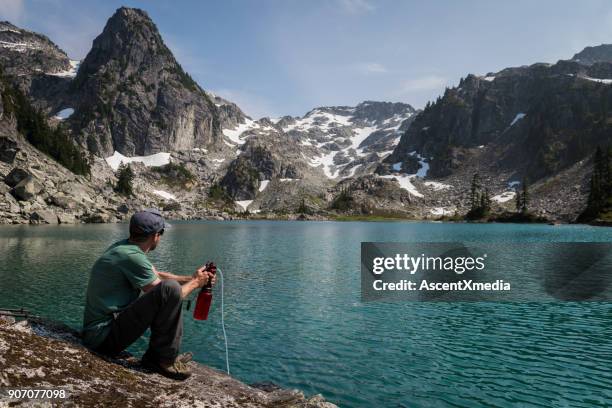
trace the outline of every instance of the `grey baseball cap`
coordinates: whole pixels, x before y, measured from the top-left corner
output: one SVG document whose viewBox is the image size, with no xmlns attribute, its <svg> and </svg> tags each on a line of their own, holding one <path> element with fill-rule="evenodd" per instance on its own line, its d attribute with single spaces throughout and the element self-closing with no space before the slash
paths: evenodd
<svg viewBox="0 0 612 408">
<path fill-rule="evenodd" d="M 130 222 L 130 228 L 135 227 L 139 229 L 142 233 L 146 235 L 150 235 L 159 232 L 165 228 L 165 223 L 161 213 L 157 209 L 149 208 L 136 213 L 131 217 Z"/>
</svg>

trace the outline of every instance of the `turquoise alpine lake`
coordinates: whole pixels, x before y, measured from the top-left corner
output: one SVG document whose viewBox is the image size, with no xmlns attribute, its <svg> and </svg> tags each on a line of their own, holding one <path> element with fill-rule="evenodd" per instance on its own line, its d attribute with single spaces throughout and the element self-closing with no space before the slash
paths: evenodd
<svg viewBox="0 0 612 408">
<path fill-rule="evenodd" d="M 337 405 L 349 407 L 473 407 L 558 406 L 587 407 L 612 405 L 612 302 L 498 303 L 361 302 L 360 281 L 360 242 L 612 242 L 612 229 L 599 227 L 498 224 L 452 224 L 438 223 L 233 221 L 229 222 L 172 222 L 150 259 L 158 269 L 180 274 L 191 274 L 196 267 L 212 259 L 223 269 L 225 284 L 225 317 L 232 375 L 248 383 L 270 381 L 284 387 L 296 387 L 307 394 L 320 393 Z M 8 226 L 0 228 L 0 307 L 22 307 L 36 313 L 80 328 L 87 277 L 94 260 L 112 243 L 126 236 L 127 224 L 58 226 Z M 209 321 L 194 321 L 186 310 L 183 350 L 193 352 L 197 361 L 224 370 L 225 353 L 220 318 L 220 285 L 216 286 Z M 147 339 L 141 339 L 130 348 L 137 353 L 144 351 Z"/>
</svg>

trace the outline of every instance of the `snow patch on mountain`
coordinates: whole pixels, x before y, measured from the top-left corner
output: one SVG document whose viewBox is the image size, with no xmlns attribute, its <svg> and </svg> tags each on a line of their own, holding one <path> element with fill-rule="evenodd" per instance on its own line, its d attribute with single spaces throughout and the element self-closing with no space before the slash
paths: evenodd
<svg viewBox="0 0 612 408">
<path fill-rule="evenodd" d="M 270 181 L 271 180 L 262 180 L 260 183 L 259 189 L 258 190 L 259 192 L 263 192 L 267 187 Z"/>
<path fill-rule="evenodd" d="M 412 174 L 395 174 L 379 176 L 380 177 L 390 179 L 396 179 L 399 183 L 401 188 L 405 189 L 411 194 L 417 197 L 424 197 L 424 195 L 418 191 L 412 182 L 415 178 L 425 178 L 429 170 L 429 163 L 427 163 L 427 159 L 423 157 L 415 151 L 409 153 L 410 156 L 416 157 L 419 161 L 420 166 L 416 173 Z M 446 186 L 441 183 L 429 182 L 431 186 L 435 189 L 436 183 L 440 186 Z"/>
<path fill-rule="evenodd" d="M 413 178 L 414 179 L 415 175 L 385 175 L 379 177 L 390 179 L 394 179 L 398 181 L 400 185 L 400 187 L 406 190 L 411 194 L 417 197 L 424 197 L 416 188 L 412 183 Z"/>
<path fill-rule="evenodd" d="M 64 120 L 68 118 L 74 113 L 74 109 L 72 108 L 66 108 L 56 113 L 54 117 L 59 120 Z"/>
<path fill-rule="evenodd" d="M 492 197 L 492 201 L 493 200 L 499 203 L 504 203 L 509 201 L 515 198 L 516 194 L 516 192 L 512 191 L 507 191 Z"/>
<path fill-rule="evenodd" d="M 612 79 L 593 78 L 591 77 L 583 76 L 585 77 L 581 77 L 584 79 L 595 82 L 606 84 L 612 84 Z"/>
<path fill-rule="evenodd" d="M 42 45 L 32 42 L 14 42 L 0 41 L 0 48 L 5 48 L 11 51 L 19 52 L 21 53 L 25 52 L 29 50 L 38 50 L 42 49 Z"/>
<path fill-rule="evenodd" d="M 431 188 L 436 191 L 448 189 L 452 187 L 451 185 L 446 184 L 438 182 L 430 181 L 428 181 L 424 183 L 424 185 Z"/>
<path fill-rule="evenodd" d="M 46 75 L 61 77 L 73 78 L 76 77 L 80 63 L 80 61 L 76 60 L 70 60 L 69 62 L 71 67 L 67 70 L 53 73 L 46 73 Z"/>
<path fill-rule="evenodd" d="M 161 190 L 153 190 L 153 193 L 165 199 L 172 200 L 176 201 L 176 197 L 172 194 L 168 192 Z"/>
<path fill-rule="evenodd" d="M 254 200 L 242 200 L 240 201 L 236 201 L 236 204 L 241 207 L 243 211 L 247 211 L 248 208 L 253 201 Z"/>
<path fill-rule="evenodd" d="M 154 166 L 156 167 L 165 165 L 170 163 L 170 153 L 163 152 L 147 156 L 141 156 L 127 157 L 116 151 L 115 151 L 113 155 L 105 159 L 108 164 L 112 169 L 116 171 L 119 167 L 121 163 L 128 164 L 134 162 L 142 162 L 145 166 L 150 167 Z"/>
<path fill-rule="evenodd" d="M 376 165 L 393 151 L 397 145 L 405 128 L 406 120 L 410 118 L 417 112 L 408 103 L 370 102 L 361 103 L 355 107 L 340 106 L 315 108 L 302 117 L 286 116 L 274 119 L 264 118 L 254 121 L 245 117 L 242 123 L 233 127 L 223 129 L 224 143 L 234 149 L 245 144 L 251 138 L 259 137 L 265 145 L 267 135 L 281 134 L 289 139 L 292 144 L 300 149 L 301 163 L 315 169 L 314 174 L 337 180 L 371 173 Z M 420 178 L 426 175 L 428 167 L 425 161 Z M 238 157 L 243 151 L 236 151 Z"/>
<path fill-rule="evenodd" d="M 422 178 L 426 177 L 430 167 L 429 163 L 427 163 L 426 159 L 414 151 L 411 154 L 419 159 L 419 163 L 420 167 L 416 173 L 416 177 Z"/>
<path fill-rule="evenodd" d="M 518 122 L 518 121 L 522 119 L 527 115 L 524 113 L 517 113 L 513 120 L 512 121 L 509 126 L 511 127 L 512 126 Z"/>
<path fill-rule="evenodd" d="M 223 134 L 233 143 L 238 145 L 242 145 L 246 142 L 246 138 L 241 137 L 243 133 L 254 128 L 259 127 L 259 124 L 249 118 L 245 118 L 245 122 L 239 125 L 234 129 L 223 129 Z"/>
</svg>

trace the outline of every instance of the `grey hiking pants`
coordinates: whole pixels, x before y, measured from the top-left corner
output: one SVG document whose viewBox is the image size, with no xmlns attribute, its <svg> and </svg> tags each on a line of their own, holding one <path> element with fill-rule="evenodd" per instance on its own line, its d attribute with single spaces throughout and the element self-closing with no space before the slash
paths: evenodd
<svg viewBox="0 0 612 408">
<path fill-rule="evenodd" d="M 181 287 L 178 282 L 171 280 L 163 280 L 151 290 L 140 297 L 126 308 L 115 315 L 111 325 L 111 330 L 103 342 L 95 351 L 112 356 L 118 354 L 143 335 L 147 328 L 151 327 L 151 334 L 146 357 L 158 362 L 173 362 L 179 351 L 183 331 Z"/>
</svg>

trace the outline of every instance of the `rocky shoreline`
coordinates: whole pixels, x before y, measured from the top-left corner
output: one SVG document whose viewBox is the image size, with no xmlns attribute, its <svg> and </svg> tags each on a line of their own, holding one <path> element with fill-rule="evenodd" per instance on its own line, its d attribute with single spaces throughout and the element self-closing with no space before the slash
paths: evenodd
<svg viewBox="0 0 612 408">
<path fill-rule="evenodd" d="M 194 362 L 189 363 L 193 376 L 184 382 L 177 382 L 143 370 L 136 359 L 130 355 L 120 359 L 108 359 L 91 352 L 81 345 L 77 333 L 63 325 L 34 318 L 17 322 L 11 317 L 0 317 L 0 387 L 22 388 L 26 387 L 64 389 L 67 393 L 67 399 L 42 402 L 38 400 L 16 400 L 0 395 L 0 406 L 53 406 L 59 402 L 62 406 L 87 407 L 94 406 L 147 407 L 238 407 L 261 408 L 265 407 L 332 408 L 337 406 L 327 401 L 320 395 L 305 397 L 301 391 L 281 389 L 266 382 L 253 387 L 243 383 L 219 371 Z"/>
</svg>

